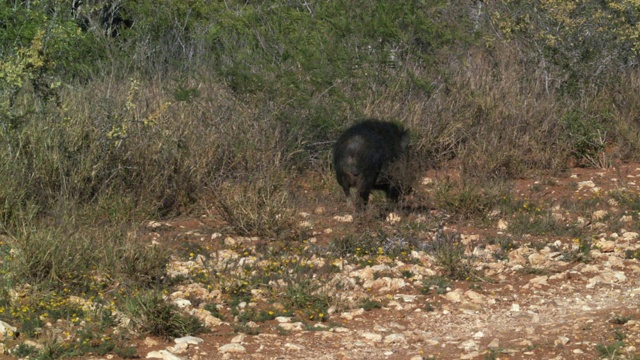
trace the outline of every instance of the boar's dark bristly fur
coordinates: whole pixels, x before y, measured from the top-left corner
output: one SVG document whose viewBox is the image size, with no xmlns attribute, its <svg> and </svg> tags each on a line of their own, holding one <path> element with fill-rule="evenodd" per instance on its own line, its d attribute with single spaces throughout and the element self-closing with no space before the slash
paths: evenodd
<svg viewBox="0 0 640 360">
<path fill-rule="evenodd" d="M 398 183 L 393 170 L 395 164 L 406 152 L 409 142 L 409 132 L 392 123 L 375 120 L 366 120 L 351 127 L 344 132 L 335 143 L 333 161 L 337 180 L 343 189 L 346 196 L 350 198 L 350 190 L 353 186 L 357 189 L 356 210 L 361 211 L 365 208 L 372 190 L 383 190 L 389 200 L 396 202 L 405 189 Z"/>
</svg>

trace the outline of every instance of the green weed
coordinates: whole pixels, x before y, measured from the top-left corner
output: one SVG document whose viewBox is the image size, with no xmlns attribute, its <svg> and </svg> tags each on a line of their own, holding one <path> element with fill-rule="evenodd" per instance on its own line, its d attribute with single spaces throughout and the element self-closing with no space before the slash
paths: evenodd
<svg viewBox="0 0 640 360">
<path fill-rule="evenodd" d="M 154 291 L 150 291 L 140 294 L 134 294 L 124 299 L 124 308 L 132 323 L 135 328 L 142 333 L 165 338 L 173 338 L 188 335 L 194 335 L 204 330 L 202 324 L 195 318 L 191 316 L 182 314 L 176 305 L 169 303 L 163 298 L 161 293 Z"/>
<path fill-rule="evenodd" d="M 289 282 L 286 287 L 285 291 L 282 298 L 282 302 L 285 308 L 290 309 L 298 310 L 303 319 L 322 321 L 326 321 L 328 318 L 327 310 L 332 300 L 329 296 L 318 291 L 318 286 L 309 280 L 298 280 L 295 282 Z"/>
<path fill-rule="evenodd" d="M 382 303 L 381 303 L 378 301 L 373 300 L 369 299 L 365 299 L 367 300 L 362 301 L 362 303 L 358 306 L 364 309 L 366 311 L 370 311 L 370 310 L 382 308 Z"/>
<path fill-rule="evenodd" d="M 204 309 L 210 312 L 212 316 L 213 316 L 219 319 L 224 320 L 224 316 L 220 311 L 217 305 L 212 303 L 211 303 L 204 305 Z"/>
<path fill-rule="evenodd" d="M 495 259 L 500 261 L 508 259 L 508 253 L 513 250 L 517 248 L 517 245 L 514 240 L 510 237 L 499 237 L 497 238 L 492 238 L 487 240 L 487 243 L 491 245 L 495 244 L 499 244 L 499 250 L 492 254 Z"/>
<path fill-rule="evenodd" d="M 423 279 L 423 284 L 420 290 L 422 294 L 429 294 L 431 290 L 435 289 L 436 293 L 441 295 L 446 293 L 451 284 L 445 277 L 439 276 L 431 276 Z"/>
<path fill-rule="evenodd" d="M 435 258 L 438 266 L 442 268 L 445 276 L 454 280 L 469 280 L 477 275 L 472 267 L 472 263 L 468 256 L 465 255 L 465 246 L 461 241 L 460 235 L 456 233 L 446 233 L 439 230 L 432 239 L 431 245 L 431 252 Z"/>
<path fill-rule="evenodd" d="M 258 326 L 249 326 L 248 324 L 244 323 L 234 323 L 236 324 L 232 324 L 233 331 L 237 333 L 241 333 L 254 336 L 260 334 L 262 329 Z"/>
<path fill-rule="evenodd" d="M 626 316 L 622 316 L 616 315 L 608 321 L 611 323 L 617 325 L 623 325 L 627 323 L 631 318 Z"/>
<path fill-rule="evenodd" d="M 25 358 L 29 357 L 38 353 L 38 349 L 36 347 L 22 343 L 21 343 L 11 350 L 11 354 L 19 358 Z"/>
<path fill-rule="evenodd" d="M 530 275 L 538 275 L 536 276 L 543 275 L 548 275 L 550 274 L 550 270 L 546 268 L 542 268 L 530 266 L 525 266 L 520 269 L 517 271 L 523 274 Z"/>
<path fill-rule="evenodd" d="M 628 259 L 633 259 L 640 260 L 640 249 L 631 250 L 627 249 L 626 251 L 625 249 L 625 258 Z"/>
<path fill-rule="evenodd" d="M 621 341 L 616 341 L 609 344 L 604 344 L 600 343 L 596 345 L 596 349 L 602 358 L 615 359 L 622 353 L 622 348 L 626 345 Z"/>
<path fill-rule="evenodd" d="M 447 181 L 438 184 L 434 197 L 435 206 L 445 211 L 456 218 L 464 220 L 484 220 L 489 212 L 496 207 L 507 198 L 500 186 L 493 186 L 487 183 L 482 186 L 470 183 L 458 183 Z"/>
<path fill-rule="evenodd" d="M 131 359 L 136 358 L 138 357 L 137 353 L 137 349 L 134 347 L 116 347 L 114 351 L 115 354 L 124 359 Z"/>
<path fill-rule="evenodd" d="M 568 133 L 567 139 L 571 142 L 572 148 L 571 153 L 578 161 L 582 165 L 600 168 L 607 168 L 611 165 L 610 160 L 604 150 L 607 143 L 607 132 L 604 127 L 602 119 L 597 117 L 579 112 L 574 110 L 566 113 L 563 119 L 566 125 Z"/>
<path fill-rule="evenodd" d="M 509 229 L 513 234 L 520 235 L 528 234 L 536 236 L 568 236 L 576 236 L 580 234 L 579 229 L 573 226 L 564 224 L 554 218 L 550 212 L 543 212 L 531 214 L 529 213 L 523 212 L 515 215 L 511 222 L 510 221 Z"/>
<path fill-rule="evenodd" d="M 575 238 L 574 241 L 575 245 L 572 249 L 568 250 L 562 252 L 563 258 L 566 261 L 589 262 L 592 259 L 590 254 L 593 244 L 592 240 L 588 238 Z"/>
</svg>

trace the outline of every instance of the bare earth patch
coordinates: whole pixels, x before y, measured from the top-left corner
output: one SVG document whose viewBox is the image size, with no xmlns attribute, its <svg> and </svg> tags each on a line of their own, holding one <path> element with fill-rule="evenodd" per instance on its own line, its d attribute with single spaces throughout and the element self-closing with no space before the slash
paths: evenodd
<svg viewBox="0 0 640 360">
<path fill-rule="evenodd" d="M 209 332 L 196 336 L 204 341 L 183 345 L 157 338 L 136 339 L 137 355 L 169 359 L 496 359 L 640 359 L 640 282 L 638 204 L 633 202 L 640 190 L 640 164 L 629 164 L 617 169 L 576 169 L 564 178 L 517 181 L 512 190 L 524 211 L 498 212 L 479 221 L 447 221 L 436 207 L 419 210 L 414 206 L 390 216 L 382 210 L 385 201 L 374 199 L 369 219 L 363 221 L 350 217 L 352 210 L 332 195 L 309 193 L 309 208 L 302 207 L 299 222 L 309 235 L 298 243 L 299 252 L 287 248 L 287 243 L 235 236 L 211 216 L 148 223 L 146 236 L 151 241 L 177 250 L 168 272 L 183 279 L 167 297 L 206 324 Z M 360 235 L 377 225 L 390 233 L 401 226 L 424 226 L 424 230 L 414 231 L 413 250 L 390 256 L 391 248 L 406 239 L 389 237 L 365 257 L 360 247 L 347 249 L 345 258 L 323 257 L 324 251 L 339 239 Z M 443 270 L 430 247 L 438 231 L 458 234 L 472 270 L 467 280 L 441 277 Z M 290 276 L 266 278 L 263 284 L 251 284 L 251 290 L 231 281 L 258 268 L 289 272 Z M 428 196 L 441 174 L 433 173 L 420 191 Z M 115 359 L 116 355 L 84 357 L 95 359 Z M 295 288 L 307 279 L 311 280 L 307 288 Z M 442 219 L 440 230 L 431 226 Z M 327 303 L 317 293 L 328 297 Z"/>
</svg>

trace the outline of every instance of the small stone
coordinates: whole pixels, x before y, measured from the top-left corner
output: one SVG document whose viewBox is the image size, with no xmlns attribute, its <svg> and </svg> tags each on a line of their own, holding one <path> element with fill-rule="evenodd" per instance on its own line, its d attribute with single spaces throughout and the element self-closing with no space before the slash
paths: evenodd
<svg viewBox="0 0 640 360">
<path fill-rule="evenodd" d="M 510 311 L 515 312 L 519 312 L 520 310 L 520 305 L 516 303 L 513 303 L 511 306 L 511 307 Z"/>
<path fill-rule="evenodd" d="M 306 220 L 304 221 L 299 222 L 298 226 L 302 229 L 312 229 L 313 227 L 312 223 L 309 221 Z"/>
<path fill-rule="evenodd" d="M 24 340 L 22 344 L 27 345 L 39 350 L 45 349 L 44 348 L 44 344 L 42 344 L 32 340 Z"/>
<path fill-rule="evenodd" d="M 334 216 L 334 218 L 333 219 L 339 222 L 345 223 L 349 223 L 353 222 L 353 216 L 351 215 L 346 215 L 342 216 Z"/>
<path fill-rule="evenodd" d="M 1 337 L 3 341 L 5 337 L 9 337 L 9 338 L 13 337 L 16 333 L 18 329 L 3 321 L 0 321 L 0 339 Z"/>
<path fill-rule="evenodd" d="M 218 352 L 225 354 L 230 353 L 244 353 L 246 352 L 246 348 L 240 344 L 232 343 L 221 346 L 221 347 L 218 348 Z"/>
<path fill-rule="evenodd" d="M 609 264 L 613 267 L 625 268 L 624 260 L 616 256 L 609 256 L 607 260 Z"/>
<path fill-rule="evenodd" d="M 163 226 L 164 225 L 160 222 L 156 221 L 150 221 L 147 223 L 147 227 L 150 229 L 157 229 Z"/>
<path fill-rule="evenodd" d="M 161 350 L 159 351 L 153 351 L 149 352 L 146 356 L 146 358 L 151 358 L 162 359 L 163 357 L 162 352 L 166 350 Z"/>
<path fill-rule="evenodd" d="M 484 333 L 481 331 L 479 331 L 475 333 L 472 337 L 475 339 L 480 339 L 484 337 Z"/>
<path fill-rule="evenodd" d="M 501 220 L 498 220 L 497 227 L 498 230 L 506 230 L 508 227 L 508 222 L 503 219 L 499 219 Z"/>
<path fill-rule="evenodd" d="M 462 349 L 466 352 L 478 351 L 478 346 L 475 342 L 474 340 L 468 340 L 463 342 L 457 347 Z"/>
<path fill-rule="evenodd" d="M 160 350 L 158 351 L 153 351 L 147 354 L 147 358 L 157 358 L 165 360 L 182 360 L 182 358 L 166 350 Z"/>
<path fill-rule="evenodd" d="M 624 272 L 620 271 L 614 271 L 613 274 L 613 278 L 620 282 L 626 282 L 627 280 L 627 278 Z"/>
<path fill-rule="evenodd" d="M 495 338 L 486 346 L 490 349 L 496 349 L 500 348 L 500 342 L 498 338 Z"/>
<path fill-rule="evenodd" d="M 402 334 L 390 334 L 384 338 L 383 343 L 389 345 L 389 344 L 398 345 L 405 345 L 407 344 L 406 337 Z"/>
<path fill-rule="evenodd" d="M 621 222 L 628 223 L 633 221 L 633 217 L 629 215 L 625 215 L 621 217 L 619 221 Z"/>
<path fill-rule="evenodd" d="M 185 308 L 192 305 L 190 300 L 180 298 L 173 300 L 174 301 L 172 302 L 180 308 Z"/>
<path fill-rule="evenodd" d="M 604 240 L 597 243 L 597 246 L 601 252 L 605 253 L 614 252 L 615 250 L 616 245 L 615 241 L 608 241 Z"/>
<path fill-rule="evenodd" d="M 547 279 L 548 281 L 548 276 L 538 276 L 540 277 L 536 277 L 529 280 L 529 283 L 539 286 L 543 285 L 548 286 Z"/>
<path fill-rule="evenodd" d="M 282 323 L 278 325 L 279 327 L 285 331 L 300 331 L 304 330 L 304 326 L 301 322 L 297 322 L 295 323 Z"/>
<path fill-rule="evenodd" d="M 480 235 L 476 234 L 461 234 L 461 240 L 463 244 L 468 245 L 479 240 L 480 240 Z"/>
<path fill-rule="evenodd" d="M 376 290 L 380 292 L 387 292 L 397 290 L 403 288 L 407 285 L 403 278 L 395 278 L 384 277 L 373 280 L 366 281 L 363 285 L 364 288 L 370 288 Z"/>
<path fill-rule="evenodd" d="M 304 346 L 296 344 L 291 343 L 287 343 L 283 346 L 289 350 L 298 351 L 304 350 L 305 348 Z"/>
<path fill-rule="evenodd" d="M 472 290 L 469 290 L 464 293 L 464 295 L 468 298 L 472 301 L 472 302 L 480 304 L 485 302 L 485 297 L 482 295 Z"/>
<path fill-rule="evenodd" d="M 598 210 L 592 213 L 592 220 L 598 221 L 603 219 L 607 214 L 608 216 L 608 211 L 604 210 Z"/>
<path fill-rule="evenodd" d="M 433 179 L 428 177 L 424 177 L 421 181 L 421 184 L 426 186 L 434 183 L 434 181 Z"/>
<path fill-rule="evenodd" d="M 527 261 L 521 253 L 517 249 L 509 252 L 508 257 L 510 266 L 511 265 L 522 265 L 526 264 Z"/>
<path fill-rule="evenodd" d="M 144 340 L 144 344 L 148 347 L 151 347 L 159 345 L 159 343 L 157 340 L 150 337 L 146 337 Z"/>
<path fill-rule="evenodd" d="M 394 224 L 396 224 L 400 222 L 402 218 L 400 216 L 393 212 L 392 212 L 388 214 L 386 218 L 386 222 L 393 225 Z"/>
<path fill-rule="evenodd" d="M 598 276 L 597 276 L 588 280 L 586 287 L 587 289 L 591 289 L 592 288 L 596 285 L 602 282 L 602 279 Z"/>
<path fill-rule="evenodd" d="M 360 336 L 371 342 L 378 342 L 382 341 L 382 335 L 375 333 L 367 332 L 363 332 L 365 333 L 361 333 Z"/>
<path fill-rule="evenodd" d="M 375 324 L 373 328 L 374 331 L 381 332 L 385 332 L 389 331 L 388 329 L 378 324 Z"/>
<path fill-rule="evenodd" d="M 190 314 L 194 316 L 203 323 L 206 327 L 213 328 L 222 324 L 223 322 L 222 320 L 214 316 L 208 311 L 204 309 L 197 308 L 190 310 Z"/>
<path fill-rule="evenodd" d="M 417 296 L 418 295 L 399 294 L 395 295 L 394 294 L 394 299 L 402 299 L 403 302 L 408 303 L 412 303 L 416 300 Z"/>
<path fill-rule="evenodd" d="M 555 345 L 563 345 L 563 346 L 568 344 L 570 340 L 568 337 L 563 336 L 559 336 L 554 342 Z"/>
<path fill-rule="evenodd" d="M 637 239 L 640 235 L 636 232 L 626 232 L 621 236 L 626 240 L 632 240 Z"/>
<path fill-rule="evenodd" d="M 189 344 L 192 345 L 196 345 L 201 343 L 205 341 L 201 338 L 196 337 L 192 336 L 185 336 L 183 337 L 174 339 L 174 342 L 178 344 L 183 343 Z"/>
<path fill-rule="evenodd" d="M 592 265 L 590 264 L 585 266 L 579 271 L 582 273 L 599 273 L 600 271 L 600 270 L 596 265 Z"/>
<path fill-rule="evenodd" d="M 179 343 L 172 347 L 167 347 L 167 350 L 174 354 L 182 354 L 186 352 L 189 346 L 189 344 L 185 343 Z"/>
<path fill-rule="evenodd" d="M 595 187 L 595 183 L 592 181 L 583 181 L 578 183 L 578 191 L 586 187 L 587 188 L 593 188 Z"/>
<path fill-rule="evenodd" d="M 279 316 L 274 319 L 279 323 L 287 323 L 291 322 L 291 318 L 289 317 L 288 317 Z"/>
<path fill-rule="evenodd" d="M 240 334 L 231 339 L 231 343 L 240 344 L 242 344 L 243 343 L 246 336 L 245 334 Z"/>
<path fill-rule="evenodd" d="M 517 343 L 517 345 L 524 347 L 529 347 L 533 346 L 533 344 L 530 340 L 526 339 L 524 339 Z"/>
<path fill-rule="evenodd" d="M 456 290 L 446 293 L 445 298 L 450 301 L 455 303 L 459 303 L 462 302 L 462 290 L 460 289 L 456 289 Z"/>
<path fill-rule="evenodd" d="M 398 302 L 394 300 L 395 301 L 390 301 L 387 305 L 388 308 L 396 308 L 394 309 L 400 311 L 404 309 L 402 305 Z"/>
<path fill-rule="evenodd" d="M 528 259 L 530 264 L 534 266 L 539 266 L 544 264 L 546 260 L 546 257 L 543 255 L 538 253 L 534 253 L 530 255 L 529 255 Z"/>
</svg>

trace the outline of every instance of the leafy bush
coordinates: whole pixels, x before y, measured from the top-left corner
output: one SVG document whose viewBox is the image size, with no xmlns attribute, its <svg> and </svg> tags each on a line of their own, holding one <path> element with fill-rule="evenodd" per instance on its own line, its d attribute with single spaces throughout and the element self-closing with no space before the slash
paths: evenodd
<svg viewBox="0 0 640 360">
<path fill-rule="evenodd" d="M 638 31 L 635 25 L 638 19 L 638 6 L 633 0 L 613 1 L 587 1 L 579 3 L 569 3 L 559 0 L 542 2 L 512 1 L 496 3 L 497 11 L 493 13 L 492 21 L 504 35 L 530 47 L 531 52 L 547 74 L 559 74 L 547 79 L 566 93 L 577 95 L 585 88 L 602 86 L 615 79 L 615 74 L 637 65 L 638 48 L 636 38 Z"/>
</svg>

